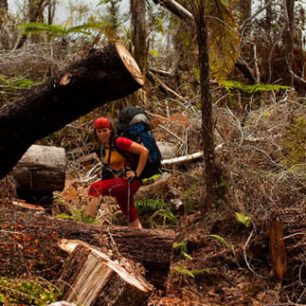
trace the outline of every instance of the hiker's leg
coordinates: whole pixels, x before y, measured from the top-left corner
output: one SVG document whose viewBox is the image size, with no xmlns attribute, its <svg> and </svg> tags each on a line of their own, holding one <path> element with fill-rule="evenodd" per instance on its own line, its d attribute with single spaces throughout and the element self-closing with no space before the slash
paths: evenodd
<svg viewBox="0 0 306 306">
<path fill-rule="evenodd" d="M 130 199 L 128 202 L 128 184 L 127 180 L 122 179 L 121 185 L 116 188 L 112 188 L 112 194 L 116 199 L 123 213 L 127 218 L 129 222 L 129 226 L 136 228 L 141 228 L 141 224 L 138 218 L 138 215 L 137 210 L 134 204 L 134 196 L 137 191 L 141 185 L 141 182 L 138 180 L 133 180 L 130 184 Z"/>
<path fill-rule="evenodd" d="M 91 196 L 89 200 L 84 208 L 83 212 L 85 216 L 94 217 L 92 218 L 96 217 L 99 207 L 100 201 L 100 197 Z"/>
<path fill-rule="evenodd" d="M 129 227 L 134 228 L 136 228 L 141 229 L 142 227 L 140 220 L 137 218 L 136 220 L 130 223 L 129 222 Z"/>
<path fill-rule="evenodd" d="M 116 183 L 116 179 L 112 179 L 108 180 L 104 180 L 98 181 L 90 185 L 89 189 L 88 194 L 90 198 L 85 207 L 83 211 L 86 216 L 95 217 L 98 211 L 100 203 L 101 197 L 101 195 L 109 195 L 110 190 L 111 190 Z"/>
</svg>

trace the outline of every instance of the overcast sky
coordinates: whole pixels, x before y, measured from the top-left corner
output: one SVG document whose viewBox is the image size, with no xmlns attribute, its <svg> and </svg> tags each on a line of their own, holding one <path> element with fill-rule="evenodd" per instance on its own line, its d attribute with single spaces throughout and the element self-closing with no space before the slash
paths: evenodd
<svg viewBox="0 0 306 306">
<path fill-rule="evenodd" d="M 54 23 L 57 24 L 61 24 L 68 20 L 67 19 L 68 14 L 70 5 L 69 3 L 72 3 L 74 5 L 83 4 L 89 6 L 90 12 L 96 14 L 97 10 L 103 10 L 103 6 L 97 6 L 97 4 L 101 1 L 99 0 L 59 0 L 57 4 L 55 18 Z M 24 6 L 28 1 L 29 0 L 8 0 L 9 11 L 15 15 L 18 15 Z M 128 0 L 123 0 L 121 6 L 122 9 L 125 10 L 129 7 L 129 3 Z"/>
</svg>

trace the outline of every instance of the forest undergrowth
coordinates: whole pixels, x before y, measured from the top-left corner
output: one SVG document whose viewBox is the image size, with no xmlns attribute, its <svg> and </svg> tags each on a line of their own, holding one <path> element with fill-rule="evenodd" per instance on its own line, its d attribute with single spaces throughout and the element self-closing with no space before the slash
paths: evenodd
<svg viewBox="0 0 306 306">
<path fill-rule="evenodd" d="M 168 280 L 164 290 L 154 292 L 147 305 L 287 305 L 306 304 L 305 269 L 305 253 L 292 251 L 288 256 L 288 269 L 281 285 L 272 270 L 268 235 L 271 217 L 275 211 L 293 209 L 299 214 L 305 212 L 305 193 L 306 189 L 305 170 L 306 119 L 305 114 L 306 100 L 291 90 L 265 90 L 254 93 L 237 92 L 214 85 L 212 97 L 214 103 L 215 141 L 216 159 L 223 172 L 224 179 L 220 187 L 224 191 L 224 197 L 205 213 L 200 213 L 206 191 L 203 177 L 204 163 L 201 159 L 164 167 L 164 175 L 144 187 L 157 184 L 157 188 L 148 189 L 137 198 L 137 206 L 145 228 L 172 229 L 177 232 Z M 87 190 L 90 183 L 98 178 L 97 161 L 92 155 L 93 145 L 92 122 L 95 117 L 102 115 L 116 116 L 116 109 L 131 102 L 124 99 L 99 108 L 44 139 L 37 144 L 65 147 L 68 163 L 65 190 L 54 193 L 52 212 L 53 216 L 84 222 L 81 210 L 88 199 Z M 166 97 L 149 84 L 147 89 L 150 99 L 143 107 L 150 117 L 154 134 L 158 142 L 171 149 L 172 157 L 203 151 L 200 107 L 197 95 L 186 98 L 184 102 Z M 112 198 L 104 198 L 98 216 L 94 222 L 98 225 L 126 225 L 125 221 Z M 9 175 L 1 182 L 0 195 L 6 205 L 17 196 L 12 179 Z M 42 63 L 42 72 L 38 72 L 34 56 L 28 69 L 34 66 L 39 75 L 61 68 L 63 59 L 52 59 Z M 2 100 L 15 99 L 17 95 L 15 91 L 8 91 Z M 11 69 L 11 77 L 18 65 L 10 65 L 7 57 L 7 70 Z M 297 243 L 303 244 L 303 238 Z"/>
<path fill-rule="evenodd" d="M 217 160 L 224 172 L 222 187 L 226 192 L 224 199 L 203 216 L 200 211 L 205 191 L 203 176 L 204 166 L 202 161 L 198 161 L 165 167 L 166 178 L 161 178 L 160 188 L 144 194 L 146 198 L 138 199 L 137 204 L 146 227 L 174 229 L 178 234 L 173 249 L 173 255 L 170 272 L 165 292 L 159 292 L 152 296 L 149 305 L 277 305 L 283 303 L 305 303 L 304 286 L 300 280 L 303 273 L 304 253 L 289 253 L 288 266 L 293 271 L 288 271 L 281 286 L 272 268 L 268 235 L 272 215 L 276 211 L 293 209 L 300 213 L 305 212 L 305 140 L 306 134 L 305 100 L 297 97 L 292 92 L 285 92 L 276 97 L 273 93 L 265 93 L 257 97 L 257 105 L 247 111 L 236 110 L 230 107 L 231 96 L 221 105 L 215 105 L 215 132 Z M 198 122 L 200 114 L 195 108 L 176 108 L 167 115 L 163 110 L 162 101 L 157 106 L 147 105 L 153 123 L 156 139 L 176 146 L 176 155 L 182 155 L 201 150 L 201 130 Z M 86 200 L 86 186 L 80 177 L 74 177 L 70 186 L 60 196 L 78 209 Z M 100 210 L 101 215 L 97 222 L 104 224 L 126 224 L 111 199 L 105 199 Z M 174 201 L 183 203 L 184 212 L 175 209 Z M 70 169 L 75 174 L 75 166 Z"/>
</svg>

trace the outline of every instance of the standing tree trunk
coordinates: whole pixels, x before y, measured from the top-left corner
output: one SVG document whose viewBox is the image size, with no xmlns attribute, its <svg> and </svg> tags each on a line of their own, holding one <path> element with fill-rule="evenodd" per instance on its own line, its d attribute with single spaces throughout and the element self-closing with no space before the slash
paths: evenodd
<svg viewBox="0 0 306 306">
<path fill-rule="evenodd" d="M 0 110 L 0 154 L 1 158 L 0 169 L 0 178 L 4 177 L 16 163 L 31 144 L 53 132 L 58 130 L 79 117 L 89 112 L 98 106 L 117 99 L 124 97 L 143 86 L 143 77 L 135 61 L 128 51 L 120 43 L 112 44 L 101 50 L 95 50 L 86 58 L 70 66 L 43 84 L 28 91 L 23 98 L 16 102 L 4 105 Z"/>
<path fill-rule="evenodd" d="M 109 6 L 107 7 L 107 11 L 108 15 L 107 20 L 109 23 L 109 31 L 108 35 L 109 41 L 112 41 L 118 37 L 118 28 L 119 24 L 118 20 L 119 10 L 118 0 L 110 0 L 109 2 Z"/>
<path fill-rule="evenodd" d="M 145 18 L 146 14 L 146 0 L 130 0 L 131 13 L 132 17 L 131 25 L 132 29 L 132 35 L 133 51 L 132 53 L 135 59 L 144 75 L 146 75 L 147 65 L 147 37 L 146 22 Z M 146 104 L 146 95 L 145 90 L 140 90 L 140 91 L 132 95 L 133 103 L 142 104 Z"/>
<path fill-rule="evenodd" d="M 146 0 L 130 0 L 132 19 L 132 39 L 134 51 L 133 49 L 133 55 L 141 70 L 141 71 L 145 72 L 146 70 L 147 46 L 146 39 L 147 38 L 145 17 L 146 13 Z"/>
<path fill-rule="evenodd" d="M 250 17 L 251 16 L 252 4 L 252 0 L 237 0 L 236 2 L 238 14 L 239 24 L 242 25 L 244 21 Z"/>
<path fill-rule="evenodd" d="M 44 16 L 43 14 L 46 7 L 49 3 L 49 0 L 29 0 L 28 3 L 28 18 L 29 22 L 44 22 Z M 22 47 L 26 41 L 28 36 L 26 35 L 22 35 L 17 45 L 17 49 Z M 33 40 L 38 41 L 39 39 L 37 35 Z"/>
<path fill-rule="evenodd" d="M 9 38 L 5 37 L 8 35 L 3 35 L 3 32 L 5 32 L 5 24 L 7 19 L 8 13 L 8 1 L 6 0 L 0 0 L 0 38 L 1 36 L 0 44 L 0 48 L 7 49 L 9 45 L 9 42 L 6 40 Z"/>
<path fill-rule="evenodd" d="M 294 8 L 295 0 L 284 0 L 285 13 L 286 23 L 286 28 L 284 32 L 283 33 L 283 39 L 285 47 L 284 54 L 286 57 L 287 67 L 288 65 L 288 74 L 284 75 L 284 81 L 286 85 L 293 86 L 294 84 L 294 79 L 293 75 L 289 72 L 290 70 L 294 70 L 292 66 L 294 62 L 293 45 L 293 41 L 295 33 L 294 14 Z"/>
<path fill-rule="evenodd" d="M 202 126 L 204 150 L 205 171 L 204 174 L 207 192 L 202 209 L 204 212 L 211 208 L 215 199 L 217 182 L 216 177 L 216 168 L 213 129 L 213 114 L 210 90 L 210 75 L 208 51 L 207 36 L 207 26 L 205 16 L 205 0 L 200 0 L 197 4 L 193 4 L 194 15 L 197 32 L 197 38 L 199 54 L 200 74 L 201 99 L 202 111 Z"/>
<path fill-rule="evenodd" d="M 48 14 L 47 16 L 48 24 L 51 25 L 53 24 L 53 22 L 55 14 L 55 10 L 57 2 L 56 0 L 49 0 L 48 3 Z"/>
<path fill-rule="evenodd" d="M 265 6 L 267 6 L 266 9 L 266 14 L 265 29 L 269 37 L 271 36 L 272 24 L 272 20 L 273 16 L 272 11 L 272 2 L 269 1 L 271 0 L 265 0 Z"/>
</svg>

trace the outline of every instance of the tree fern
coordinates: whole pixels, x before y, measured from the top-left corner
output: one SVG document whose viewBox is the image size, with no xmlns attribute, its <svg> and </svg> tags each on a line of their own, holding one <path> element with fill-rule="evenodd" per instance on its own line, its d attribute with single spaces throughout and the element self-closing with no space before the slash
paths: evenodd
<svg viewBox="0 0 306 306">
<path fill-rule="evenodd" d="M 238 23 L 233 14 L 230 7 L 229 1 L 220 0 L 206 1 L 206 10 L 208 31 L 209 49 L 209 58 L 212 75 L 218 81 L 225 79 L 232 70 L 240 52 L 240 37 L 237 31 Z"/>
<path fill-rule="evenodd" d="M 66 36 L 70 34 L 74 34 L 78 33 L 86 35 L 92 34 L 90 30 L 96 30 L 103 33 L 107 35 L 109 26 L 110 28 L 110 23 L 106 21 L 97 22 L 90 22 L 80 25 L 71 27 L 67 27 L 59 25 L 51 25 L 43 23 L 35 22 L 29 23 L 25 23 L 18 25 L 18 28 L 23 29 L 25 35 L 33 35 L 38 34 L 47 33 L 54 37 L 61 36 Z"/>
</svg>

